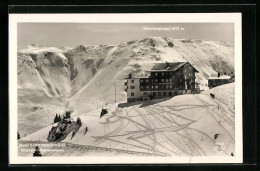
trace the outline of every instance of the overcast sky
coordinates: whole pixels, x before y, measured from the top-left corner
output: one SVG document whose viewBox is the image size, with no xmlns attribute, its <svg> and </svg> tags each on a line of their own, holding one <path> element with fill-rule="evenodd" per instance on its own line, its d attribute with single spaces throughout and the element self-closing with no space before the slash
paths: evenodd
<svg viewBox="0 0 260 171">
<path fill-rule="evenodd" d="M 18 23 L 18 49 L 24 48 L 31 44 L 38 44 L 44 46 L 51 46 L 60 47 L 84 45 L 97 45 L 101 44 L 114 45 L 132 40 L 142 39 L 148 37 L 165 37 L 165 36 L 176 39 L 190 39 L 213 40 L 224 41 L 233 44 L 234 42 L 234 27 L 233 23 L 176 23 L 162 24 L 158 23 L 148 24 L 125 23 L 115 24 L 77 23 Z M 172 28 L 172 30 L 165 31 L 151 30 L 144 30 L 144 27 L 149 28 Z"/>
</svg>

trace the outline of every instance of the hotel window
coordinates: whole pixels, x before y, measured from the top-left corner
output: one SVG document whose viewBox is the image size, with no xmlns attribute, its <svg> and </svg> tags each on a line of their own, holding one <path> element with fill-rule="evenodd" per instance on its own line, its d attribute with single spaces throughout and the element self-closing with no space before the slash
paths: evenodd
<svg viewBox="0 0 260 171">
<path fill-rule="evenodd" d="M 169 87 L 169 85 L 166 85 L 166 89 L 170 88 Z"/>
<path fill-rule="evenodd" d="M 149 82 L 149 79 L 146 79 L 145 82 Z"/>
<path fill-rule="evenodd" d="M 162 84 L 164 81 L 164 79 L 161 79 Z"/>
<path fill-rule="evenodd" d="M 155 88 L 158 89 L 158 85 L 155 85 Z"/>
<path fill-rule="evenodd" d="M 163 92 L 163 96 L 167 96 L 167 92 Z"/>
<path fill-rule="evenodd" d="M 130 86 L 131 89 L 135 89 L 135 86 Z"/>
<path fill-rule="evenodd" d="M 152 84 L 151 89 L 153 89 L 154 88 Z"/>
<path fill-rule="evenodd" d="M 143 83 L 143 79 L 141 79 L 140 82 Z"/>
<path fill-rule="evenodd" d="M 165 82 L 168 83 L 168 79 L 165 79 Z"/>
<path fill-rule="evenodd" d="M 185 68 L 185 72 L 186 74 L 186 70 Z"/>
<path fill-rule="evenodd" d="M 164 76 L 164 73 L 161 73 L 162 76 Z"/>
<path fill-rule="evenodd" d="M 182 82 L 182 79 L 180 79 L 180 82 Z"/>
<path fill-rule="evenodd" d="M 186 76 L 185 74 L 185 78 L 186 80 Z"/>
<path fill-rule="evenodd" d="M 147 95 L 147 92 L 144 92 L 143 95 Z"/>
<path fill-rule="evenodd" d="M 159 73 L 155 73 L 155 76 L 159 75 L 157 74 Z"/>
<path fill-rule="evenodd" d="M 156 96 L 156 92 L 153 92 L 153 96 Z"/>
<path fill-rule="evenodd" d="M 134 96 L 134 93 L 132 91 L 131 96 Z"/>
<path fill-rule="evenodd" d="M 158 82 L 158 79 L 154 79 L 154 82 Z"/>
<path fill-rule="evenodd" d="M 134 80 L 131 80 L 132 83 L 134 83 Z"/>
<path fill-rule="evenodd" d="M 161 92 L 158 92 L 158 96 L 161 96 Z"/>
<path fill-rule="evenodd" d="M 169 88 L 172 89 L 172 85 L 169 85 Z"/>
<path fill-rule="evenodd" d="M 171 75 L 169 76 L 172 76 L 172 72 L 168 73 Z"/>
<path fill-rule="evenodd" d="M 142 89 L 145 87 L 141 86 L 139 87 Z"/>
<path fill-rule="evenodd" d="M 169 82 L 172 82 L 172 79 L 169 79 Z"/>
<path fill-rule="evenodd" d="M 148 87 L 150 86 L 145 86 L 146 89 L 150 88 Z"/>
</svg>

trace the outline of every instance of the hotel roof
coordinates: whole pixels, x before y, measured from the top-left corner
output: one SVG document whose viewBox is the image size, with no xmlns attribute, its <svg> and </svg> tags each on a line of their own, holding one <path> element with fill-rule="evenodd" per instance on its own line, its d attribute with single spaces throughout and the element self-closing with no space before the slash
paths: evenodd
<svg viewBox="0 0 260 171">
<path fill-rule="evenodd" d="M 230 79 L 231 77 L 227 75 L 222 75 L 218 77 L 218 75 L 216 74 L 212 74 L 208 79 L 208 80 L 212 79 L 210 80 L 221 79 Z"/>
<path fill-rule="evenodd" d="M 170 63 L 167 62 L 163 63 L 159 63 L 155 64 L 151 70 L 147 70 L 150 71 L 158 71 L 156 72 L 165 71 L 175 71 L 182 67 L 183 66 L 187 63 L 193 67 L 195 70 L 195 72 L 197 72 L 199 71 L 195 68 L 188 62 L 174 62 Z"/>
<path fill-rule="evenodd" d="M 156 63 L 151 70 L 148 70 L 148 72 L 160 72 L 171 71 L 175 71 L 182 67 L 183 66 L 187 63 L 192 67 L 194 68 L 195 72 L 198 72 L 198 70 L 192 66 L 189 62 L 172 62 L 170 63 L 167 62 L 163 63 Z M 150 78 L 147 76 L 142 76 L 138 77 L 124 78 L 125 79 L 135 79 L 146 78 Z"/>
</svg>

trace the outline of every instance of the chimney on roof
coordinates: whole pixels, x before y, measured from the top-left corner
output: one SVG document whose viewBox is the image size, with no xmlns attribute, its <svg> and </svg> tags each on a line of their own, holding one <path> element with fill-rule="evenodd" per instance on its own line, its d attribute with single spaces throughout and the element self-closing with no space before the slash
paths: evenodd
<svg viewBox="0 0 260 171">
<path fill-rule="evenodd" d="M 166 68 L 170 67 L 169 66 L 169 64 L 166 60 Z"/>
<path fill-rule="evenodd" d="M 218 77 L 220 77 L 220 72 L 218 72 Z"/>
<path fill-rule="evenodd" d="M 132 74 L 129 74 L 129 78 L 132 78 Z"/>
</svg>

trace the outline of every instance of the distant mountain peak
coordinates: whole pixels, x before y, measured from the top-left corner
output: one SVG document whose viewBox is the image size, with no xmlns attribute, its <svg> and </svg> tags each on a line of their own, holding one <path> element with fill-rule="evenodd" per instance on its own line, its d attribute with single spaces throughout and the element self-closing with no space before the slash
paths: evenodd
<svg viewBox="0 0 260 171">
<path fill-rule="evenodd" d="M 34 47 L 38 47 L 36 48 L 41 47 L 39 44 L 34 44 L 36 43 L 30 45 L 28 46 Z"/>
<path fill-rule="evenodd" d="M 86 51 L 86 47 L 83 45 L 80 45 L 76 46 L 75 50 L 78 52 L 85 52 Z"/>
</svg>

